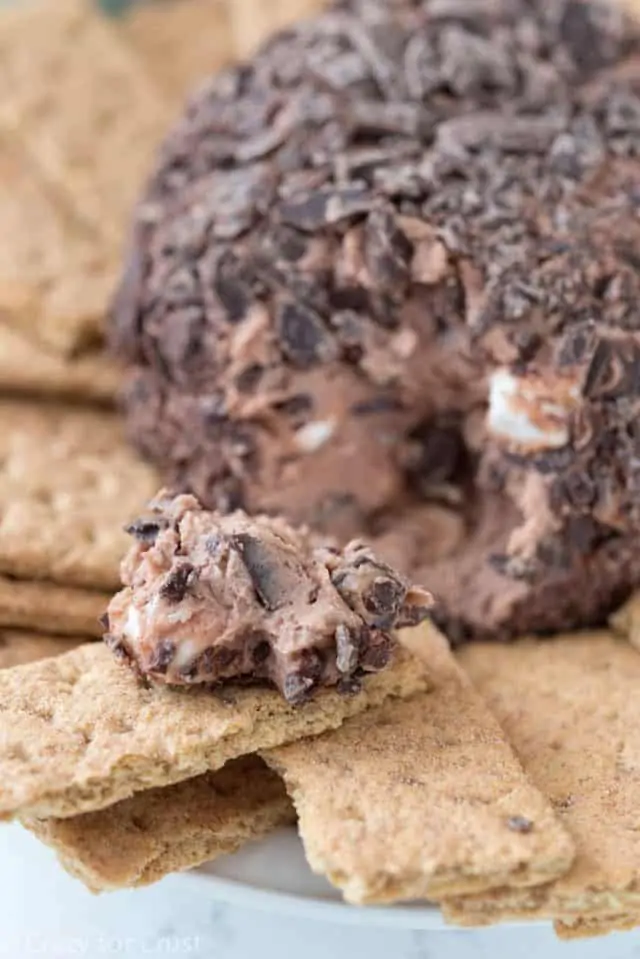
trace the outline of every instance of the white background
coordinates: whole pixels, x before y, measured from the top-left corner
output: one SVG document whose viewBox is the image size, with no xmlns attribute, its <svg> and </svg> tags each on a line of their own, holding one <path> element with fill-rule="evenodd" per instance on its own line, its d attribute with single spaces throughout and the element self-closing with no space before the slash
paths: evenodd
<svg viewBox="0 0 640 959">
<path fill-rule="evenodd" d="M 64 959 L 80 956 L 98 959 L 105 956 L 192 957 L 199 959 L 384 959 L 544 959 L 640 959 L 640 933 L 615 934 L 602 939 L 565 944 L 557 942 L 547 926 L 498 928 L 493 930 L 436 932 L 380 928 L 364 928 L 299 918 L 216 902 L 205 880 L 173 875 L 150 888 L 93 896 L 59 868 L 53 854 L 17 825 L 0 825 L 0 957 Z"/>
</svg>

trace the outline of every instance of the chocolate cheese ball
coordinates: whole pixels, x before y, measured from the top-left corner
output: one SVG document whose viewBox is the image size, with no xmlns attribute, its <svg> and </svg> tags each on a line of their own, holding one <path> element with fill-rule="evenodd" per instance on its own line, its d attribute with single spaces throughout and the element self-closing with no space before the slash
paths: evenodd
<svg viewBox="0 0 640 959">
<path fill-rule="evenodd" d="M 385 543 L 400 528 L 405 538 L 399 552 L 439 596 L 441 619 L 453 637 L 562 629 L 599 621 L 640 580 L 640 311 L 640 32 L 616 3 L 574 0 L 343 0 L 323 14 L 273 38 L 251 61 L 220 74 L 198 91 L 163 146 L 155 172 L 138 208 L 125 272 L 113 306 L 112 343 L 132 368 L 125 401 L 132 438 L 177 487 L 193 491 L 211 508 L 280 514 L 342 538 L 364 534 Z M 438 528 L 424 525 L 429 506 L 452 515 L 464 526 L 457 548 L 439 557 Z"/>
</svg>

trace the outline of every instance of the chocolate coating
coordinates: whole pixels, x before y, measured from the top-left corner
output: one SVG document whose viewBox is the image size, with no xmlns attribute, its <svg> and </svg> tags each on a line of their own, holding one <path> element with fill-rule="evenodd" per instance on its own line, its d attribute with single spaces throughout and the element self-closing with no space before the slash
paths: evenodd
<svg viewBox="0 0 640 959">
<path fill-rule="evenodd" d="M 132 438 L 179 486 L 194 490 L 209 507 L 280 513 L 345 538 L 377 532 L 381 520 L 443 500 L 460 510 L 489 598 L 474 612 L 453 600 L 454 570 L 442 576 L 441 600 L 449 627 L 472 635 L 570 627 L 603 620 L 612 601 L 636 582 L 640 508 L 640 33 L 617 4 L 594 0 L 341 0 L 329 12 L 273 38 L 253 59 L 216 77 L 195 97 L 163 147 L 155 174 L 138 209 L 128 264 L 113 310 L 112 340 L 133 370 L 126 401 Z M 482 517 L 497 496 L 504 519 L 496 549 L 476 550 Z M 583 600 L 585 570 L 606 570 L 607 586 Z M 515 584 L 523 598 L 518 616 L 497 599 Z"/>
</svg>

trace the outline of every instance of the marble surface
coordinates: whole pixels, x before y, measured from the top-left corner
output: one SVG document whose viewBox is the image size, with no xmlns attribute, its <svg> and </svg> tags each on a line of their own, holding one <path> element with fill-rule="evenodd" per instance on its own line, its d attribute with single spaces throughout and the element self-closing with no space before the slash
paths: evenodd
<svg viewBox="0 0 640 959">
<path fill-rule="evenodd" d="M 365 956 L 369 959 L 527 959 L 542 956 L 552 959 L 640 959 L 640 933 L 615 934 L 602 939 L 566 944 L 559 944 L 548 927 L 513 927 L 474 932 L 464 931 L 436 932 L 357 927 L 303 919 L 217 902 L 204 880 L 174 875 L 147 889 L 93 896 L 58 867 L 54 855 L 18 826 L 0 824 L 0 956 L 23 959 L 35 956 L 48 959 L 97 958 L 108 956 L 155 957 L 194 957 L 200 959 L 349 959 Z"/>
</svg>

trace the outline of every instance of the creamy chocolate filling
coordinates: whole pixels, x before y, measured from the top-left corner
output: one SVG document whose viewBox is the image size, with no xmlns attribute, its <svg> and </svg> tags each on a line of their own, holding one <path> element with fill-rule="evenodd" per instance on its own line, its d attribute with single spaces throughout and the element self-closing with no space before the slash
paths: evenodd
<svg viewBox="0 0 640 959">
<path fill-rule="evenodd" d="M 338 537 L 391 535 L 396 523 L 394 551 L 416 558 L 409 571 L 430 570 L 419 549 L 433 539 L 425 506 L 457 510 L 465 541 L 437 570 L 436 592 L 451 634 L 513 636 L 520 630 L 568 629 L 605 620 L 613 602 L 639 582 L 640 547 L 640 30 L 619 4 L 600 0 L 337 0 L 328 11 L 271 39 L 249 62 L 225 71 L 200 90 L 166 141 L 138 211 L 125 273 L 112 310 L 111 341 L 131 367 L 126 401 L 131 437 L 177 487 L 194 491 L 208 508 L 278 514 Z M 486 517 L 495 513 L 501 529 L 489 536 Z M 415 537 L 413 521 L 428 524 Z"/>
<path fill-rule="evenodd" d="M 393 631 L 425 620 L 432 602 L 429 592 L 411 584 L 360 542 L 352 542 L 341 550 L 320 542 L 304 531 L 296 531 L 282 520 L 262 516 L 250 517 L 240 511 L 227 516 L 204 510 L 193 496 L 160 497 L 150 505 L 149 513 L 128 528 L 135 542 L 122 564 L 123 589 L 109 603 L 106 642 L 149 681 L 174 685 L 215 684 L 225 681 L 260 681 L 275 685 L 287 700 L 295 704 L 310 696 L 318 686 L 336 685 L 343 691 L 355 691 L 363 674 L 385 668 L 394 650 Z"/>
</svg>

